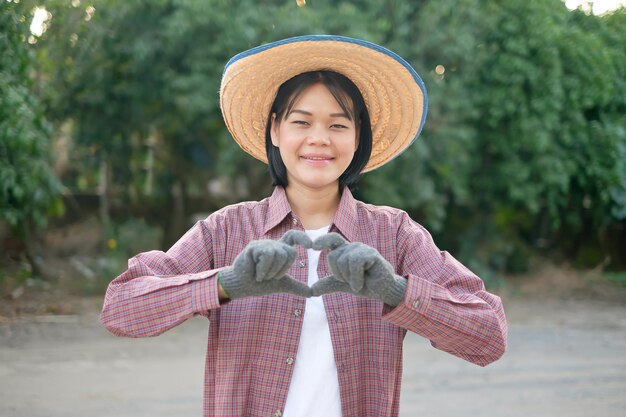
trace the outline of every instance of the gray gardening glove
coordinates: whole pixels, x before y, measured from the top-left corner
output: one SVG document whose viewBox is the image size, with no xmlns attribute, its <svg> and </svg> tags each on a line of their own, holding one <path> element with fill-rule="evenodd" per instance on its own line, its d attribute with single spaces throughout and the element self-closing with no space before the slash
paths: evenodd
<svg viewBox="0 0 626 417">
<path fill-rule="evenodd" d="M 313 296 L 317 296 L 334 292 L 346 292 L 359 296 L 381 300 L 391 306 L 396 306 L 403 301 L 407 283 L 406 279 L 395 274 L 392 265 L 384 259 L 376 249 L 362 243 L 349 243 L 340 235 L 336 233 L 329 233 L 316 239 L 312 248 L 316 250 L 330 249 L 328 260 L 333 276 L 321 279 L 312 286 Z"/>
<path fill-rule="evenodd" d="M 258 296 L 279 293 L 289 293 L 309 298 L 312 294 L 312 290 L 305 284 L 297 281 L 286 274 L 294 262 L 297 256 L 296 248 L 292 247 L 298 244 L 311 249 L 312 242 L 305 232 L 290 229 L 279 241 L 269 240 L 258 240 L 250 242 L 235 259 L 232 266 L 221 270 L 218 274 L 219 282 L 231 300 L 248 296 Z"/>
</svg>

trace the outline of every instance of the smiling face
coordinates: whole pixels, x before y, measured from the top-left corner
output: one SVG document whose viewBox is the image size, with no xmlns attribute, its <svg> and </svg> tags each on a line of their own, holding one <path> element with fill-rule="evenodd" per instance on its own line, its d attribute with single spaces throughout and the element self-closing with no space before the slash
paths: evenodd
<svg viewBox="0 0 626 417">
<path fill-rule="evenodd" d="M 351 163 L 357 148 L 357 128 L 353 116 L 346 113 L 325 85 L 319 83 L 311 86 L 302 92 L 289 111 L 280 121 L 276 121 L 276 114 L 272 115 L 270 132 L 272 144 L 278 148 L 282 159 L 287 170 L 288 186 L 299 186 L 311 189 L 321 189 L 327 187 L 338 188 L 338 179 Z"/>
</svg>

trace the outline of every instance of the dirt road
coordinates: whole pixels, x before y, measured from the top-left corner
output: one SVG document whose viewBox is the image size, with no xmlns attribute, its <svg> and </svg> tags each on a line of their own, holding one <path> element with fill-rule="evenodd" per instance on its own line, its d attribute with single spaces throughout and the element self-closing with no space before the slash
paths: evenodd
<svg viewBox="0 0 626 417">
<path fill-rule="evenodd" d="M 409 335 L 405 343 L 405 359 L 401 409 L 401 416 L 476 417 L 626 416 L 626 305 L 591 301 L 543 301 L 513 300 L 505 303 L 510 324 L 509 350 L 501 360 L 485 368 L 480 368 L 433 349 L 428 342 L 415 335 Z M 157 338 L 137 340 L 114 338 L 98 325 L 96 313 L 76 316 L 46 316 L 17 319 L 0 323 L 0 417 L 144 417 L 200 416 L 206 325 L 205 318 L 196 318 Z"/>
</svg>

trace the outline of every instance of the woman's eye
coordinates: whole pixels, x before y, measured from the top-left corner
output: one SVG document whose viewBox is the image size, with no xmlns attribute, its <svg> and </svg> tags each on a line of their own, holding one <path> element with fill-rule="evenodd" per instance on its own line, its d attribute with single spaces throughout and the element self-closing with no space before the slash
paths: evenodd
<svg viewBox="0 0 626 417">
<path fill-rule="evenodd" d="M 348 127 L 344 125 L 339 124 L 335 124 L 331 126 L 332 128 L 343 129 L 347 129 Z"/>
<path fill-rule="evenodd" d="M 309 123 L 303 120 L 295 120 L 291 122 L 294 124 L 305 125 L 306 125 Z"/>
</svg>

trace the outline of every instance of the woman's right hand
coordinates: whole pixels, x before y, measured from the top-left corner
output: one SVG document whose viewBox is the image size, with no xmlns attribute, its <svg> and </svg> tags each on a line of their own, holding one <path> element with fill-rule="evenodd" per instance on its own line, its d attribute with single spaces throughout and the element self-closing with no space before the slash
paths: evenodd
<svg viewBox="0 0 626 417">
<path fill-rule="evenodd" d="M 291 230 L 284 234 L 280 241 L 268 240 L 258 240 L 250 242 L 235 259 L 232 266 L 221 270 L 218 274 L 219 284 L 230 300 L 250 296 L 258 296 L 279 293 L 289 293 L 305 297 L 312 296 L 312 290 L 304 283 L 299 282 L 287 274 L 297 256 L 294 246 L 299 244 L 307 248 L 312 248 L 312 241 L 303 231 Z"/>
</svg>

